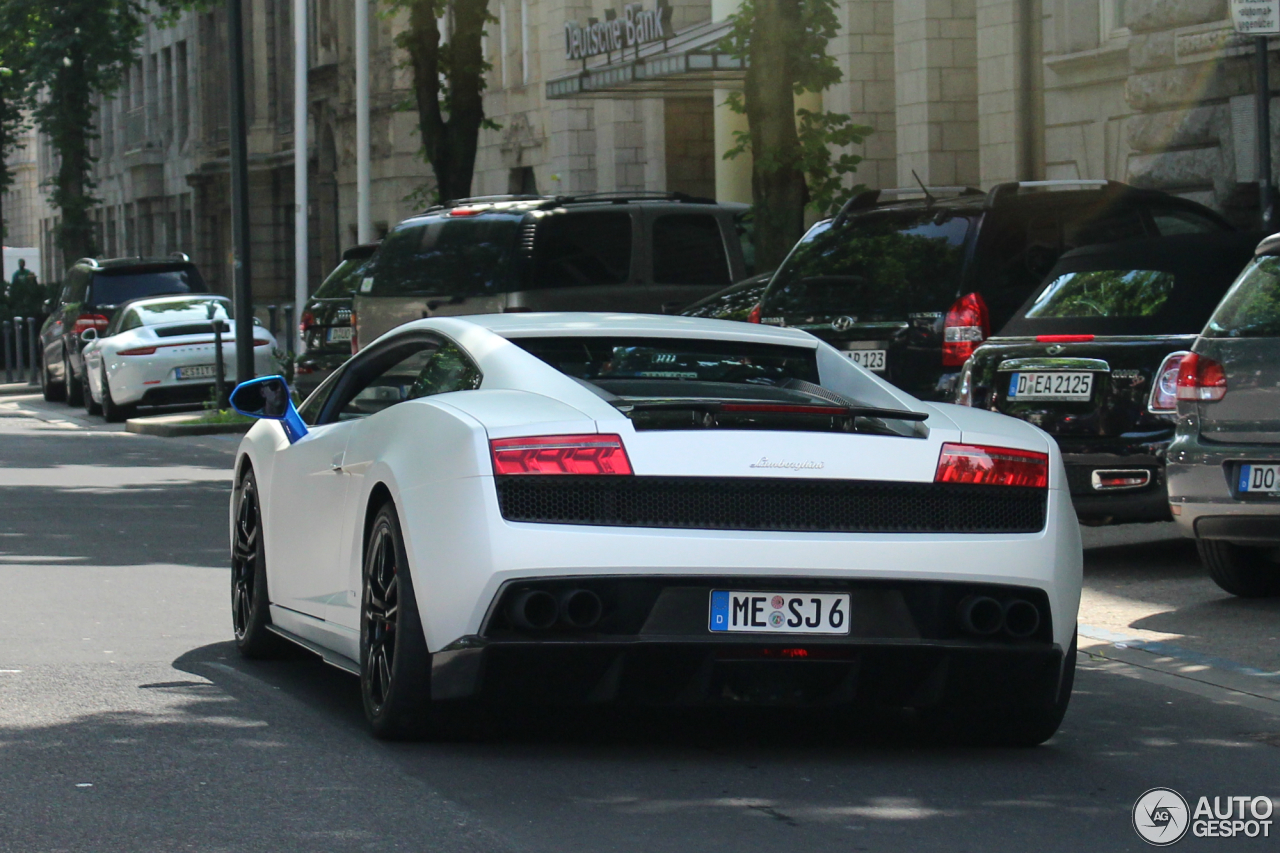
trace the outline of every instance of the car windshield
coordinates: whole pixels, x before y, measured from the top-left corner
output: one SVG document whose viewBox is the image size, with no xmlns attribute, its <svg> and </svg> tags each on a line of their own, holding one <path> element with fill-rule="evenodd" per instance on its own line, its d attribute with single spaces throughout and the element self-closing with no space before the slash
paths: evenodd
<svg viewBox="0 0 1280 853">
<path fill-rule="evenodd" d="M 206 288 L 199 273 L 193 266 L 168 270 L 99 271 L 94 274 L 88 301 L 92 305 L 117 305 L 130 300 L 157 295 L 203 292 Z"/>
<path fill-rule="evenodd" d="M 1247 268 L 1214 313 L 1203 333 L 1207 337 L 1267 337 L 1280 336 L 1280 257 L 1260 257 Z"/>
<path fill-rule="evenodd" d="M 360 292 L 378 296 L 430 295 L 468 296 L 507 292 L 517 287 L 515 269 L 520 220 L 518 215 L 489 214 L 484 216 L 434 216 L 425 221 L 417 220 L 399 226 L 388 235 L 375 258 L 372 277 L 361 280 Z"/>
<path fill-rule="evenodd" d="M 964 259 L 964 243 L 971 222 L 968 216 L 945 211 L 927 210 L 898 211 L 886 210 L 863 214 L 839 224 L 822 223 L 812 228 L 776 273 L 762 305 L 765 317 L 854 314 L 865 320 L 900 318 L 910 313 L 948 308 L 957 296 Z"/>
<path fill-rule="evenodd" d="M 134 306 L 133 310 L 142 324 L 147 326 L 183 322 L 209 321 L 209 306 L 214 305 L 214 318 L 228 320 L 232 319 L 231 306 L 228 301 L 212 298 L 182 299 L 148 303 Z"/>
<path fill-rule="evenodd" d="M 796 380 L 811 383 L 819 382 L 815 349 L 725 341 L 686 339 L 598 337 L 560 337 L 556 338 L 515 338 L 512 342 L 566 374 L 623 397 L 685 396 L 757 396 L 751 389 L 781 389 Z M 731 386 L 741 386 L 736 392 Z"/>
<path fill-rule="evenodd" d="M 350 296 L 360 285 L 360 272 L 368 258 L 343 260 L 330 274 L 313 294 L 313 298 L 338 298 Z"/>
<path fill-rule="evenodd" d="M 1024 316 L 1029 319 L 1090 318 L 1135 318 L 1152 316 L 1164 307 L 1174 290 L 1175 276 L 1166 271 L 1121 269 L 1066 272 L 1053 278 L 1036 298 Z"/>
</svg>

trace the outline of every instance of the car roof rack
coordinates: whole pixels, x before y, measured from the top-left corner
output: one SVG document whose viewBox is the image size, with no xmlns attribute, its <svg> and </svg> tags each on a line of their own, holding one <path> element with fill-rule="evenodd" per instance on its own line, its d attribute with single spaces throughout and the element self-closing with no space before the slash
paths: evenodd
<svg viewBox="0 0 1280 853">
<path fill-rule="evenodd" d="M 925 197 L 933 197 L 943 195 L 959 197 L 984 194 L 979 188 L 968 186 L 918 186 L 867 190 L 852 197 L 841 209 L 835 218 L 836 223 L 840 221 L 850 213 L 859 210 L 872 208 L 881 202 L 882 195 L 915 195 Z"/>
<path fill-rule="evenodd" d="M 1103 191 L 1133 190 L 1129 185 L 1116 181 L 1100 179 L 1070 179 L 1068 180 L 1047 180 L 1008 182 L 997 184 L 988 192 L 984 207 L 989 209 L 1006 198 L 1017 195 L 1023 190 L 1084 189 L 1092 189 Z"/>
<path fill-rule="evenodd" d="M 715 199 L 691 195 L 680 192 L 652 191 L 629 191 L 625 192 L 593 192 L 550 196 L 540 195 L 497 195 L 473 197 L 455 200 L 445 204 L 433 205 L 416 215 L 422 215 L 474 204 L 490 204 L 527 202 L 533 204 L 535 209 L 549 209 L 571 204 L 605 203 L 620 204 L 641 201 L 665 201 L 692 204 L 717 204 Z"/>
</svg>

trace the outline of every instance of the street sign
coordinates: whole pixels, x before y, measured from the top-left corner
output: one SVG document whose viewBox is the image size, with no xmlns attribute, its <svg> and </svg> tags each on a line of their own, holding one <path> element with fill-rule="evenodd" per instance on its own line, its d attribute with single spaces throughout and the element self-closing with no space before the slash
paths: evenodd
<svg viewBox="0 0 1280 853">
<path fill-rule="evenodd" d="M 1273 34 L 1280 34 L 1280 0 L 1232 0 L 1231 7 L 1233 24 L 1236 31 L 1243 34 L 1258 36 Z"/>
</svg>

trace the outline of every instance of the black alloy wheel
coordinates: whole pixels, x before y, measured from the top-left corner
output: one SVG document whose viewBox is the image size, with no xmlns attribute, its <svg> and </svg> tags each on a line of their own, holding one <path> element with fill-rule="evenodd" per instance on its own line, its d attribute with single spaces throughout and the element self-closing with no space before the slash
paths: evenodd
<svg viewBox="0 0 1280 853">
<path fill-rule="evenodd" d="M 64 351 L 63 361 L 64 367 L 65 401 L 69 406 L 76 407 L 82 405 L 83 400 L 82 395 L 84 390 L 80 381 L 75 376 L 72 370 L 69 354 Z"/>
<path fill-rule="evenodd" d="M 104 365 L 100 376 L 102 401 L 101 408 L 104 419 L 108 422 L 115 423 L 122 422 L 133 414 L 133 406 L 123 406 L 116 403 L 112 397 L 107 374 Z"/>
<path fill-rule="evenodd" d="M 361 691 L 366 714 L 375 737 L 392 740 L 420 739 L 431 733 L 437 716 L 430 695 L 430 656 L 419 616 L 398 516 L 394 504 L 387 501 L 376 514 L 368 539 L 364 561 L 360 643 Z"/>
<path fill-rule="evenodd" d="M 43 397 L 46 402 L 57 402 L 62 401 L 65 397 L 65 385 L 54 383 L 49 375 L 47 362 L 43 358 L 40 370 L 40 381 Z"/>
<path fill-rule="evenodd" d="M 270 621 L 262 519 L 255 474 L 249 469 L 234 493 L 235 507 L 232 547 L 231 603 L 234 638 L 238 651 L 246 658 L 268 658 L 278 656 L 285 648 L 284 641 L 268 629 Z"/>
</svg>

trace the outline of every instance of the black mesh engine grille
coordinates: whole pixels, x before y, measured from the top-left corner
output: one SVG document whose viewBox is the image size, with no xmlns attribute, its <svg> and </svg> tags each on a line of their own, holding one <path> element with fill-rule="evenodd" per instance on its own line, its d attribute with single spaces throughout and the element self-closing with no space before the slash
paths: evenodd
<svg viewBox="0 0 1280 853">
<path fill-rule="evenodd" d="M 606 526 L 807 532 L 1000 533 L 1030 533 L 1044 529 L 1048 493 L 1044 489 L 920 483 L 723 478 L 569 476 L 496 476 L 498 501 L 504 518 L 510 521 Z"/>
</svg>

